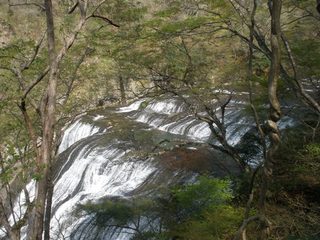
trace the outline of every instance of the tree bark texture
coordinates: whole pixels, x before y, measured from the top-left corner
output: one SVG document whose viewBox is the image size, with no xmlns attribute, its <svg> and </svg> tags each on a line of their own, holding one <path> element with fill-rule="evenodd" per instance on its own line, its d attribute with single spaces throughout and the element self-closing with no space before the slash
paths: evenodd
<svg viewBox="0 0 320 240">
<path fill-rule="evenodd" d="M 281 115 L 280 103 L 277 94 L 277 90 L 281 67 L 281 53 L 280 48 L 281 38 L 281 34 L 280 17 L 281 13 L 282 1 L 280 0 L 270 0 L 269 3 L 271 19 L 271 65 L 269 73 L 268 82 L 268 93 L 270 108 L 269 118 L 266 124 L 267 125 L 269 140 L 270 138 L 270 145 L 267 150 L 266 157 L 264 165 L 262 169 L 262 179 L 260 195 L 259 200 L 259 210 L 261 221 L 261 230 L 262 228 L 260 239 L 267 239 L 267 234 L 269 226 L 268 219 L 267 221 L 265 210 L 266 195 L 268 190 L 269 184 L 271 182 L 274 162 L 274 155 L 278 148 L 280 143 L 280 133 L 278 128 L 277 123 L 280 119 Z"/>
<path fill-rule="evenodd" d="M 55 46 L 54 26 L 52 4 L 51 0 L 44 0 L 46 16 L 47 26 L 47 33 L 48 49 L 50 70 L 48 83 L 45 95 L 43 99 L 43 106 L 41 113 L 43 129 L 42 142 L 40 150 L 40 157 L 38 163 L 38 170 L 40 174 L 40 178 L 37 183 L 35 203 L 32 216 L 31 225 L 29 222 L 29 230 L 28 239 L 33 240 L 41 240 L 43 231 L 45 207 L 48 183 L 48 176 L 50 173 L 51 166 L 52 161 L 54 128 L 55 122 L 56 95 L 57 77 L 57 66 Z"/>
<path fill-rule="evenodd" d="M 126 102 L 126 98 L 125 85 L 125 81 L 121 75 L 119 78 L 119 83 L 121 98 L 121 104 L 125 104 Z"/>
</svg>

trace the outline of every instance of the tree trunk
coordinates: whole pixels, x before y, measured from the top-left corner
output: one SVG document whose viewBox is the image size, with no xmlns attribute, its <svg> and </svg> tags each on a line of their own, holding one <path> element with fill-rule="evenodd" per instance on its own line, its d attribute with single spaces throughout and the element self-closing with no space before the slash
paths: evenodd
<svg viewBox="0 0 320 240">
<path fill-rule="evenodd" d="M 269 226 L 265 211 L 266 194 L 269 186 L 270 181 L 272 180 L 272 176 L 274 160 L 274 155 L 278 148 L 280 143 L 280 133 L 278 128 L 277 123 L 280 119 L 281 113 L 280 104 L 277 95 L 277 90 L 278 82 L 280 74 L 281 54 L 280 50 L 281 34 L 280 17 L 281 13 L 282 1 L 280 0 L 269 0 L 270 13 L 271 17 L 271 65 L 269 73 L 268 82 L 268 93 L 270 108 L 269 118 L 267 122 L 268 135 L 270 140 L 270 145 L 267 150 L 265 162 L 262 171 L 262 181 L 259 202 L 259 209 L 261 224 L 261 230 L 262 228 L 260 239 L 267 239 L 267 235 Z"/>
<path fill-rule="evenodd" d="M 126 104 L 126 95 L 125 88 L 125 84 L 124 80 L 122 76 L 120 76 L 119 79 L 120 90 L 121 98 L 121 104 Z"/>
<path fill-rule="evenodd" d="M 47 185 L 47 194 L 46 203 L 44 223 L 44 239 L 50 239 L 50 229 L 51 215 L 52 205 L 52 201 L 54 186 L 52 176 L 53 178 L 52 174 L 53 164 L 51 164 L 51 168 L 48 176 Z"/>
<path fill-rule="evenodd" d="M 35 204 L 32 216 L 31 225 L 29 223 L 29 230 L 28 239 L 33 240 L 38 240 L 42 239 L 44 220 L 46 196 L 47 196 L 48 178 L 50 174 L 51 164 L 53 149 L 53 142 L 55 119 L 56 96 L 57 76 L 57 65 L 55 47 L 54 25 L 53 20 L 52 4 L 51 0 L 44 0 L 45 6 L 47 25 L 47 35 L 49 59 L 50 71 L 48 83 L 41 113 L 43 128 L 42 142 L 40 152 L 40 156 L 38 164 L 38 169 L 41 176 L 40 180 L 37 183 L 37 187 Z"/>
</svg>

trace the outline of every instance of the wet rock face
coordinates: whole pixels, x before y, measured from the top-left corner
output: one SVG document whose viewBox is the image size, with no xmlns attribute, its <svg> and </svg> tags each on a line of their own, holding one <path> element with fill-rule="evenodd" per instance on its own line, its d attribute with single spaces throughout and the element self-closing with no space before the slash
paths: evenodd
<svg viewBox="0 0 320 240">
<path fill-rule="evenodd" d="M 220 153 L 204 147 L 197 148 L 191 147 L 187 148 L 183 147 L 181 148 L 175 148 L 172 150 L 164 153 L 159 156 L 159 161 L 161 165 L 166 169 L 173 171 L 182 170 L 189 171 L 202 174 L 212 174 L 216 177 L 223 177 L 230 174 L 234 174 L 236 175 L 240 173 L 238 168 L 232 159 L 224 154 Z"/>
<path fill-rule="evenodd" d="M 118 97 L 110 96 L 111 97 L 106 97 L 102 99 L 98 100 L 97 105 L 99 107 L 101 107 L 107 105 L 112 105 L 116 104 L 120 102 L 120 99 Z"/>
</svg>

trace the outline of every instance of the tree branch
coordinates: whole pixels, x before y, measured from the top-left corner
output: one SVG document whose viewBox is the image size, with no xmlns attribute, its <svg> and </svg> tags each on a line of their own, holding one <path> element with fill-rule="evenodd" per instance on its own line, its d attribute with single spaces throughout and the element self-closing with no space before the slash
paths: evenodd
<svg viewBox="0 0 320 240">
<path fill-rule="evenodd" d="M 46 35 L 46 31 L 45 31 L 42 36 L 35 48 L 34 51 L 34 52 L 31 58 L 28 63 L 27 63 L 22 67 L 21 72 L 24 72 L 22 71 L 27 70 L 34 61 L 36 58 L 39 52 L 44 39 Z"/>
<path fill-rule="evenodd" d="M 117 24 L 113 22 L 113 21 L 106 17 L 94 14 L 92 14 L 92 15 L 88 17 L 88 19 L 91 18 L 96 18 L 101 19 L 111 25 L 118 28 L 121 26 Z"/>
<path fill-rule="evenodd" d="M 68 14 L 72 14 L 76 8 L 79 4 L 79 1 L 78 1 L 69 9 Z"/>
</svg>

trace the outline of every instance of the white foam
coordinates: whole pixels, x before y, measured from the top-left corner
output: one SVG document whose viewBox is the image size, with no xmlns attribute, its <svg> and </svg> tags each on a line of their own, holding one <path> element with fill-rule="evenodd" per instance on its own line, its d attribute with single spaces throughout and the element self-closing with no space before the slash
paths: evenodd
<svg viewBox="0 0 320 240">
<path fill-rule="evenodd" d="M 58 154 L 62 152 L 72 145 L 76 142 L 87 137 L 95 134 L 99 132 L 100 128 L 96 126 L 87 123 L 81 122 L 81 119 L 79 119 L 70 126 L 65 130 L 60 146 L 59 144 Z"/>
<path fill-rule="evenodd" d="M 68 228 L 64 230 L 67 236 L 73 228 L 82 222 L 84 219 L 73 218 L 71 214 L 77 204 L 83 204 L 89 201 L 96 201 L 106 196 L 122 196 L 138 187 L 155 169 L 149 163 L 139 161 L 135 162 L 131 161 L 124 161 L 123 158 L 126 152 L 111 146 L 104 148 L 93 148 L 87 147 L 81 150 L 71 166 L 62 175 L 55 184 L 55 188 L 53 198 L 53 208 L 61 203 L 53 217 L 52 231 L 56 233 L 62 229 L 58 229 L 59 224 L 53 219 L 59 219 L 60 222 L 67 222 L 72 218 L 72 223 Z"/>
<path fill-rule="evenodd" d="M 146 99 L 142 99 L 138 100 L 134 102 L 128 106 L 119 108 L 119 109 L 116 111 L 120 113 L 129 112 L 135 111 L 139 109 L 142 102 L 146 101 Z"/>
<path fill-rule="evenodd" d="M 175 99 L 164 99 L 166 100 L 154 101 L 151 103 L 146 107 L 146 111 L 154 112 L 164 114 L 169 114 L 182 112 L 184 108 L 184 104 L 182 104 Z"/>
<path fill-rule="evenodd" d="M 101 115 L 97 115 L 92 119 L 95 121 L 97 121 L 104 118 L 106 116 Z"/>
</svg>

